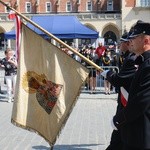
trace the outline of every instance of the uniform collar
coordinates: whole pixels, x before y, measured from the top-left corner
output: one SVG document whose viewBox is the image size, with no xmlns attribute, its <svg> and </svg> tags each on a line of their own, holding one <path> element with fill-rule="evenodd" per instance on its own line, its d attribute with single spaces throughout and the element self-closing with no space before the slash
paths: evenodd
<svg viewBox="0 0 150 150">
<path fill-rule="evenodd" d="M 143 63 L 146 59 L 150 58 L 150 50 L 147 51 L 137 57 L 135 61 L 135 64 L 139 65 Z"/>
<path fill-rule="evenodd" d="M 144 57 L 144 60 L 148 59 L 149 57 L 150 59 L 150 50 L 149 50 L 145 52 L 141 55 Z"/>
</svg>

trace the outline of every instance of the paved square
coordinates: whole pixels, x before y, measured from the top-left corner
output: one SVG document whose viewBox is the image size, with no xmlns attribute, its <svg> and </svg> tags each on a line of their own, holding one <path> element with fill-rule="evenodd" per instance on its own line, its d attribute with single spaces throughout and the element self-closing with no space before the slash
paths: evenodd
<svg viewBox="0 0 150 150">
<path fill-rule="evenodd" d="M 104 150 L 109 143 L 112 130 L 111 125 L 111 120 L 116 110 L 116 104 L 117 106 L 116 100 L 117 94 L 105 95 L 103 93 L 91 94 L 85 93 L 81 93 L 77 102 L 66 124 L 58 138 L 54 146 L 54 150 Z M 49 145 L 43 138 L 36 134 L 22 129 L 13 125 L 10 121 L 11 119 L 11 115 L 12 107 L 13 103 L 7 103 L 6 99 L 1 97 L 0 100 L 0 149 L 5 150 L 48 150 L 50 149 Z"/>
</svg>

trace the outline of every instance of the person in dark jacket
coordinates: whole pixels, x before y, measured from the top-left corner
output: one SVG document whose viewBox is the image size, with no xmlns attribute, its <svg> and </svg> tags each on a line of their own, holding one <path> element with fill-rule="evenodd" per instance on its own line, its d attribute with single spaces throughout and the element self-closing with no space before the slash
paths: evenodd
<svg viewBox="0 0 150 150">
<path fill-rule="evenodd" d="M 107 49 L 104 54 L 102 58 L 102 62 L 103 66 L 107 68 L 104 68 L 106 70 L 109 65 L 110 67 L 111 65 L 111 51 L 108 49 Z M 110 96 L 111 85 L 109 81 L 105 78 L 104 79 L 104 87 L 106 96 L 108 93 Z"/>
<path fill-rule="evenodd" d="M 127 94 L 129 91 L 130 85 L 135 73 L 137 68 L 135 66 L 135 62 L 134 64 L 135 59 L 135 55 L 134 54 L 129 52 L 130 47 L 129 38 L 128 40 L 129 33 L 124 33 L 120 40 L 120 49 L 123 55 L 123 62 L 122 67 L 121 67 L 119 72 L 117 73 L 116 73 L 112 71 L 108 71 L 106 75 L 107 80 L 114 86 L 119 89 L 117 102 L 118 102 L 116 113 L 117 114 L 125 107 L 127 102 L 126 101 L 123 97 L 122 89 L 124 89 L 126 92 Z M 113 130 L 111 138 L 110 145 L 105 149 L 108 150 L 122 150 L 123 145 L 121 139 L 120 130 Z M 102 74 L 103 76 L 103 73 Z"/>
<path fill-rule="evenodd" d="M 4 68 L 5 72 L 5 79 L 7 87 L 7 91 L 8 101 L 9 103 L 12 102 L 13 96 L 14 98 L 15 89 L 17 74 L 17 64 L 18 66 L 17 62 L 16 57 L 15 57 L 12 49 L 8 48 L 5 51 L 5 56 L 0 62 L 0 67 Z"/>
<path fill-rule="evenodd" d="M 134 26 L 132 34 L 130 35 L 131 41 L 131 43 L 133 47 L 133 52 L 138 55 L 138 56 L 135 61 L 138 66 L 138 70 L 136 72 L 133 80 L 132 81 L 131 86 L 129 92 L 128 102 L 126 107 L 125 107 L 118 113 L 113 117 L 113 123 L 117 129 L 121 131 L 121 139 L 123 143 L 123 150 L 150 150 L 150 23 L 139 21 Z"/>
</svg>

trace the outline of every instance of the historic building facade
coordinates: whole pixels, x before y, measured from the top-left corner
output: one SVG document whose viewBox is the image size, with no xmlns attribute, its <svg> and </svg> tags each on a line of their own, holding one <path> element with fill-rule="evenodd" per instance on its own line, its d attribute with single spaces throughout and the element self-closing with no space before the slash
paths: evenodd
<svg viewBox="0 0 150 150">
<path fill-rule="evenodd" d="M 120 0 L 122 1 L 114 0 L 2 0 L 10 6 L 14 8 L 18 11 L 27 16 L 30 17 L 34 15 L 73 15 L 77 16 L 81 23 L 85 25 L 90 28 L 99 32 L 99 39 L 104 39 L 106 45 L 107 44 L 117 42 L 118 42 L 120 37 L 124 31 L 128 31 L 133 24 L 138 20 L 140 19 L 141 20 L 150 22 L 150 1 L 148 0 Z M 14 27 L 14 23 L 8 19 L 8 15 L 9 11 L 6 7 L 1 4 L 0 5 L 0 33 L 3 33 L 12 30 Z M 2 48 L 3 44 L 1 44 L 3 40 L 1 36 L 1 41 L 0 45 Z M 96 41 L 90 41 L 92 44 Z"/>
</svg>

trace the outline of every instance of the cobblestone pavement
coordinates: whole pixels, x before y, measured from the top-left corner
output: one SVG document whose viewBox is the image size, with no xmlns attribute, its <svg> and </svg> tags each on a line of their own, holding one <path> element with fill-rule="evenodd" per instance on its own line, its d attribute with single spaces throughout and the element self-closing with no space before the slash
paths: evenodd
<svg viewBox="0 0 150 150">
<path fill-rule="evenodd" d="M 87 93 L 81 93 L 77 102 L 66 124 L 56 142 L 53 150 L 104 150 L 109 143 L 112 130 L 110 122 L 111 122 L 112 117 L 115 112 L 116 108 L 116 100 L 117 94 L 105 95 L 102 93 L 91 94 Z M 43 138 L 36 134 L 17 127 L 10 123 L 11 118 L 11 114 L 12 108 L 13 103 L 7 103 L 6 99 L 1 94 L 0 101 L 0 150 L 49 150 L 50 146 Z"/>
</svg>

